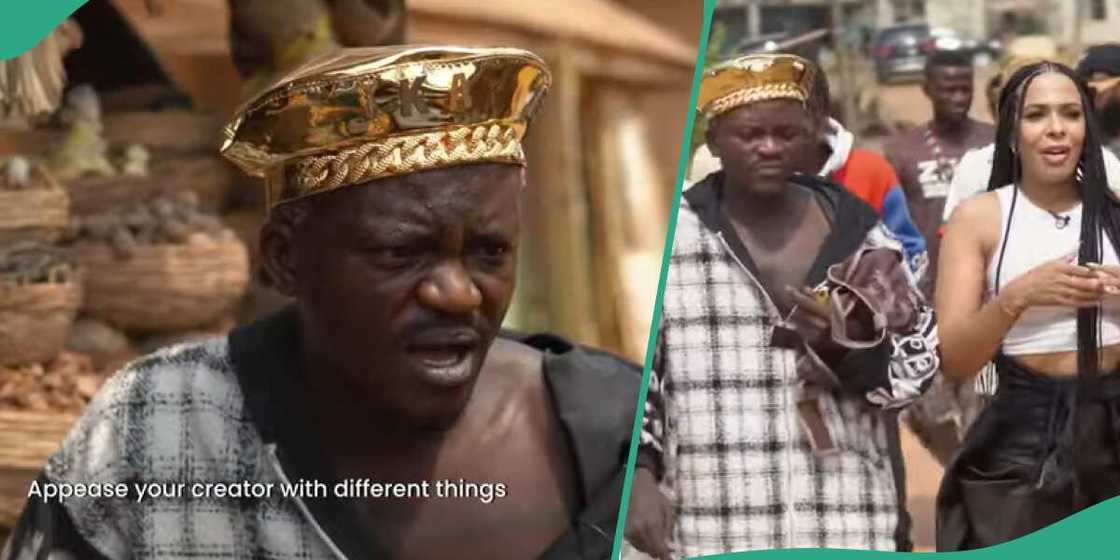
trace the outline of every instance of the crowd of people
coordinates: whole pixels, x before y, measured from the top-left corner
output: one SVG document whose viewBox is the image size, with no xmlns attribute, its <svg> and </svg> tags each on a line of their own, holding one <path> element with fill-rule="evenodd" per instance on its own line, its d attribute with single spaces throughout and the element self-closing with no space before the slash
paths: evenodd
<svg viewBox="0 0 1120 560">
<path fill-rule="evenodd" d="M 753 549 L 807 547 L 912 550 L 899 431 L 900 411 L 946 469 L 937 500 L 937 550 L 983 548 L 1020 537 L 1120 493 L 1115 410 L 1120 401 L 1120 210 L 1117 150 L 1120 137 L 1120 44 L 1090 47 L 1074 69 L 1053 57 L 1023 56 L 1007 58 L 990 94 L 995 126 L 970 118 L 975 78 L 971 57 L 942 50 L 927 57 L 922 90 L 933 108 L 933 119 L 888 139 L 884 156 L 853 147 L 852 134 L 828 115 L 827 79 L 808 59 L 778 53 L 748 55 L 708 68 L 702 77 L 698 110 L 709 128 L 679 209 L 625 535 L 632 547 L 660 559 Z"/>
</svg>

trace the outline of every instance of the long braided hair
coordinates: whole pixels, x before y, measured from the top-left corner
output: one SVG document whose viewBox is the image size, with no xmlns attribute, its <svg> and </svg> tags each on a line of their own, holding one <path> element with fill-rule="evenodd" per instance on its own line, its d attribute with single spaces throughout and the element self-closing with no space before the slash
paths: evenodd
<svg viewBox="0 0 1120 560">
<path fill-rule="evenodd" d="M 1078 260 L 1080 264 L 1101 262 L 1103 235 L 1107 235 L 1114 247 L 1120 247 L 1120 202 L 1107 183 L 1102 151 L 1101 132 L 1094 116 L 1093 98 L 1086 83 L 1070 68 L 1059 63 L 1046 61 L 1025 66 L 1013 74 L 1001 90 L 998 103 L 999 111 L 993 167 L 988 186 L 989 191 L 1011 184 L 1018 184 L 1022 177 L 1022 163 L 1016 151 L 1020 119 L 1023 111 L 1026 92 L 1035 78 L 1045 73 L 1057 73 L 1068 77 L 1076 86 L 1080 97 L 1085 123 L 1085 134 L 1081 154 L 1075 172 L 1075 185 L 1082 202 L 1082 219 Z M 1083 381 L 1095 379 L 1099 373 L 1099 337 L 1100 311 L 1099 306 L 1077 310 L 1078 372 Z"/>
</svg>

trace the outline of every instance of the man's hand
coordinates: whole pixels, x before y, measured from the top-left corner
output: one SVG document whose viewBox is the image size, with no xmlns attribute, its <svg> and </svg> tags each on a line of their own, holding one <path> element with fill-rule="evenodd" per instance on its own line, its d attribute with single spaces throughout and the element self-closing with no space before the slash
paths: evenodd
<svg viewBox="0 0 1120 560">
<path fill-rule="evenodd" d="M 799 289 L 787 285 L 786 289 L 791 300 L 796 304 L 797 308 L 790 318 L 794 328 L 808 345 L 818 352 L 827 353 L 842 350 L 831 338 L 830 310 L 827 304 L 818 299 L 815 293 L 805 286 Z"/>
<path fill-rule="evenodd" d="M 653 475 L 649 470 L 640 467 L 635 470 L 631 492 L 629 511 L 625 529 L 625 537 L 636 549 L 658 560 L 672 560 L 672 555 L 668 545 L 670 530 L 672 526 L 672 512 L 668 500 L 661 492 Z"/>
</svg>

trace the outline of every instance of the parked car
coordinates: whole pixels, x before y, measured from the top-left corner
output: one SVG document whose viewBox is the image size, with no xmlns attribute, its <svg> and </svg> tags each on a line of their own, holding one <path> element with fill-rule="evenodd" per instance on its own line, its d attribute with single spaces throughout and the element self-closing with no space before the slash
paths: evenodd
<svg viewBox="0 0 1120 560">
<path fill-rule="evenodd" d="M 984 66 L 995 60 L 999 55 L 1001 45 L 996 41 L 980 41 L 961 35 L 950 29 L 930 26 L 926 23 L 912 23 L 883 28 L 876 34 L 872 44 L 872 55 L 877 79 L 881 83 L 885 83 L 897 77 L 918 75 L 923 71 L 927 56 L 936 50 L 963 50 L 971 54 L 975 66 Z"/>
<path fill-rule="evenodd" d="M 907 76 L 919 73 L 924 69 L 927 52 L 923 52 L 923 44 L 928 44 L 927 40 L 930 36 L 930 27 L 926 24 L 905 24 L 884 28 L 878 31 L 872 43 L 872 57 L 878 82 L 885 83 L 898 76 Z"/>
</svg>

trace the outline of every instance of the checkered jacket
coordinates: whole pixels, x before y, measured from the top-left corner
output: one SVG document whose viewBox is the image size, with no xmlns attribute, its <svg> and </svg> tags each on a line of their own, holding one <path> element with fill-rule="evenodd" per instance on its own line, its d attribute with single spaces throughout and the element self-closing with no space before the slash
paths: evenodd
<svg viewBox="0 0 1120 560">
<path fill-rule="evenodd" d="M 679 553 L 690 556 L 752 549 L 818 547 L 895 550 L 909 548 L 896 409 L 927 389 L 937 368 L 936 329 L 927 305 L 906 336 L 891 337 L 883 343 L 887 351 L 868 350 L 854 362 L 869 370 L 859 373 L 879 386 L 826 392 L 818 397 L 823 420 L 834 441 L 835 451 L 823 456 L 812 451 L 797 410 L 799 351 L 770 346 L 771 332 L 779 317 L 757 281 L 726 240 L 728 227 L 720 225 L 717 194 L 722 175 L 717 173 L 688 191 L 680 209 L 667 280 L 640 447 L 639 463 L 659 474 L 676 512 L 673 540 Z M 829 263 L 842 262 L 856 247 L 899 246 L 879 224 L 872 210 L 837 188 L 812 181 L 813 188 L 834 205 L 834 222 L 848 228 L 825 243 Z M 915 362 L 906 347 L 912 343 L 921 357 Z"/>
<path fill-rule="evenodd" d="M 177 346 L 135 362 L 108 381 L 90 404 L 45 468 L 38 482 L 78 484 L 152 482 L 173 485 L 182 481 L 282 483 L 269 455 L 275 449 L 265 443 L 251 422 L 228 352 L 227 339 L 219 338 L 203 343 Z M 59 511 L 56 500 L 48 503 L 33 498 L 3 558 L 15 560 L 52 557 L 60 550 L 77 558 L 252 558 L 325 560 L 338 558 L 291 500 L 167 499 L 153 498 L 134 503 L 135 497 L 128 500 L 93 498 L 69 498 Z"/>
</svg>

